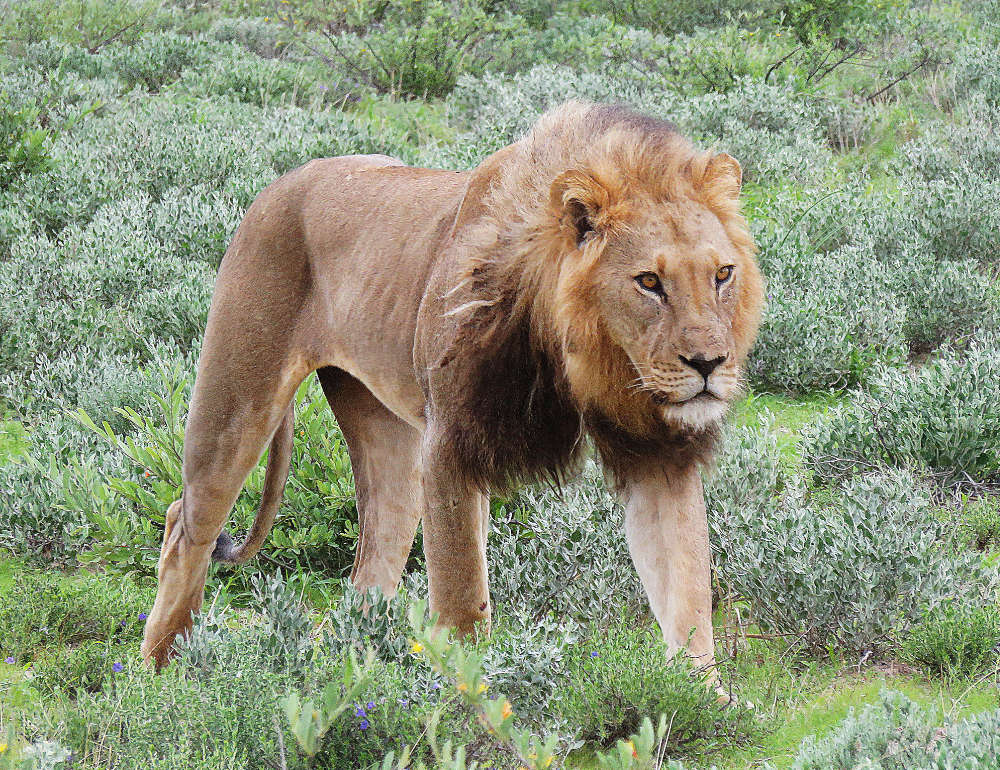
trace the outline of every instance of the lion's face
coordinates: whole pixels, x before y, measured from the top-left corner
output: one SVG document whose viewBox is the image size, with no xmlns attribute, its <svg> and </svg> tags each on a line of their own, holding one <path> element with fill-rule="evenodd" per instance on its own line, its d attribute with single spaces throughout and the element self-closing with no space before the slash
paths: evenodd
<svg viewBox="0 0 1000 770">
<path fill-rule="evenodd" d="M 733 246 L 716 216 L 696 204 L 672 204 L 665 217 L 654 209 L 620 235 L 610 236 L 593 274 L 597 310 L 612 342 L 624 351 L 635 370 L 635 379 L 627 385 L 643 395 L 647 393 L 665 421 L 688 428 L 701 429 L 723 417 L 730 402 L 740 393 L 740 368 L 746 354 L 734 332 L 734 322 L 738 322 L 739 296 L 757 285 L 756 271 Z"/>
<path fill-rule="evenodd" d="M 731 237 L 739 228 L 727 228 L 723 217 L 695 196 L 665 202 L 633 192 L 628 201 L 616 207 L 612 199 L 578 207 L 576 218 L 578 235 L 577 252 L 566 259 L 561 287 L 567 305 L 574 307 L 575 322 L 564 325 L 564 339 L 573 359 L 589 358 L 587 365 L 571 366 L 570 377 L 577 392 L 588 391 L 585 400 L 631 416 L 636 424 L 656 419 L 679 429 L 702 431 L 720 420 L 740 391 L 741 369 L 756 332 L 761 301 L 761 281 L 748 239 Z M 594 350 L 600 350 L 608 381 L 600 392 L 572 371 L 594 373 Z M 724 173 L 736 174 L 735 189 L 739 187 L 738 166 L 726 155 Z"/>
</svg>

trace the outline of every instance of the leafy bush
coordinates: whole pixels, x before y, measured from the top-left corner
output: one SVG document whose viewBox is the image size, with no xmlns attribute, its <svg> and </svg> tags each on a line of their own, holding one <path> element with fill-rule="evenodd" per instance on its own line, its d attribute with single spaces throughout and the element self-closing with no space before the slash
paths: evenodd
<svg viewBox="0 0 1000 770">
<path fill-rule="evenodd" d="M 566 676 L 559 698 L 558 711 L 570 725 L 576 726 L 582 739 L 609 746 L 637 731 L 644 716 L 651 714 L 666 714 L 670 724 L 669 747 L 675 749 L 697 742 L 703 745 L 721 739 L 729 741 L 745 737 L 749 728 L 745 713 L 738 709 L 728 709 L 716 703 L 717 697 L 682 654 L 671 659 L 656 629 L 637 625 L 631 620 L 620 619 L 603 631 L 593 630 L 589 638 L 567 651 Z"/>
<path fill-rule="evenodd" d="M 604 488 L 596 465 L 588 462 L 581 482 L 574 482 L 561 492 L 529 488 L 494 512 L 488 551 L 491 568 L 491 595 L 498 612 L 508 614 L 530 613 L 540 618 L 551 612 L 558 618 L 575 618 L 582 621 L 609 620 L 618 612 L 643 612 L 646 600 L 629 556 L 624 534 L 622 509 Z M 605 599 L 609 596 L 616 597 L 613 608 Z"/>
<path fill-rule="evenodd" d="M 484 652 L 483 667 L 491 686 L 504 692 L 527 723 L 537 728 L 551 725 L 565 731 L 574 729 L 564 721 L 559 702 L 567 685 L 567 662 L 579 651 L 575 644 L 582 638 L 579 626 L 571 620 L 548 614 L 532 613 L 524 609 L 506 614 L 498 614 Z"/>
<path fill-rule="evenodd" d="M 1000 104 L 1000 57 L 995 44 L 978 45 L 973 42 L 959 48 L 956 54 L 952 70 L 956 89 L 960 95 L 969 96 L 977 95 L 994 105 Z"/>
<path fill-rule="evenodd" d="M 724 93 L 710 93 L 656 110 L 659 116 L 673 121 L 693 139 L 729 152 L 741 162 L 744 180 L 767 184 L 783 177 L 798 181 L 812 181 L 830 156 L 821 132 L 821 114 L 817 104 L 786 87 L 768 85 L 747 78 Z"/>
<path fill-rule="evenodd" d="M 59 508 L 59 493 L 48 481 L 48 474 L 57 475 L 60 471 L 56 457 L 52 457 L 44 466 L 32 464 L 21 456 L 12 462 L 0 462 L 0 499 L 4 500 L 0 508 L 0 547 L 9 552 L 37 560 L 60 561 L 73 557 L 82 540 L 71 531 L 78 523 L 76 516 Z M 36 434 L 33 438 L 28 452 L 36 451 L 42 445 Z"/>
<path fill-rule="evenodd" d="M 39 110 L 37 106 L 23 105 L 16 109 L 6 92 L 0 90 L 0 190 L 6 188 L 21 175 L 34 173 L 46 169 L 52 161 L 48 151 L 50 136 L 49 132 L 38 126 Z"/>
<path fill-rule="evenodd" d="M 126 734 L 130 739 L 115 743 L 116 762 L 126 767 L 254 768 L 263 770 L 282 756 L 279 740 L 287 746 L 295 745 L 290 734 L 280 732 L 278 699 L 288 686 L 289 678 L 273 671 L 269 661 L 259 654 L 253 634 L 249 632 L 229 642 L 229 650 L 219 658 L 221 665 L 206 672 L 194 672 L 182 665 L 170 666 L 162 675 L 152 676 L 136 662 L 129 662 L 124 672 L 114 675 L 114 685 L 91 694 L 77 694 L 71 702 L 68 695 L 56 693 L 45 703 L 46 708 L 33 716 L 40 731 L 55 738 L 81 756 L 97 751 L 99 736 Z"/>
<path fill-rule="evenodd" d="M 406 662 L 407 658 L 408 644 L 406 620 L 407 593 L 404 589 L 391 598 L 386 598 L 376 585 L 363 592 L 356 590 L 349 580 L 344 580 L 341 585 L 343 591 L 337 605 L 327 616 L 331 636 L 330 643 L 344 648 L 353 647 L 359 653 L 367 649 L 373 650 L 381 660 Z"/>
<path fill-rule="evenodd" d="M 811 736 L 804 739 L 792 767 L 796 770 L 853 770 L 860 767 L 872 767 L 870 762 L 877 759 L 879 767 L 889 770 L 910 770 L 917 767 L 931 767 L 928 747 L 935 746 L 933 716 L 900 693 L 883 690 L 879 703 L 866 706 L 859 713 L 851 712 L 830 736 L 821 739 Z"/>
<path fill-rule="evenodd" d="M 436 710 L 439 714 L 438 728 L 453 741 L 476 743 L 476 731 L 458 705 L 456 695 L 441 688 L 437 676 L 433 679 L 427 675 L 425 667 L 403 666 L 392 662 L 376 664 L 370 684 L 362 690 L 346 714 L 335 722 L 327 733 L 317 758 L 327 767 L 375 766 L 391 751 L 398 753 L 410 746 L 411 756 L 428 761 L 432 759 L 426 736 L 429 719 Z M 470 754 L 488 754 L 488 748 L 471 746 Z"/>
<path fill-rule="evenodd" d="M 874 468 L 889 466 L 922 468 L 938 475 L 945 481 L 994 479 L 1000 472 L 1000 417 L 991 402 L 1000 387 L 1000 364 L 987 338 L 973 343 L 963 351 L 952 351 L 933 360 L 916 372 L 887 368 L 874 378 L 868 391 L 860 392 L 848 403 L 830 412 L 810 427 L 803 445 L 803 457 L 819 482 L 826 483 Z"/>
<path fill-rule="evenodd" d="M 856 276 L 875 274 L 883 268 L 868 249 L 848 245 L 829 253 L 798 252 L 795 244 L 779 243 L 774 247 L 764 241 L 762 245 L 762 262 L 782 264 L 768 276 L 767 303 L 758 339 L 749 367 L 749 377 L 759 389 L 780 392 L 799 392 L 823 389 L 843 389 L 865 381 L 879 365 L 899 365 L 905 361 L 907 352 L 904 334 L 905 316 L 899 314 L 891 288 L 882 281 L 858 281 Z M 769 253 L 773 247 L 779 255 Z"/>
<path fill-rule="evenodd" d="M 221 42 L 237 42 L 250 51 L 264 58 L 275 58 L 287 48 L 286 36 L 280 23 L 262 18 L 243 18 L 221 17 L 213 22 L 209 34 L 215 39 Z"/>
<path fill-rule="evenodd" d="M 995 570 L 984 569 L 978 555 L 952 552 L 947 546 L 951 529 L 948 523 L 935 519 L 930 498 L 912 477 L 898 473 L 863 476 L 847 480 L 834 495 L 814 495 L 794 482 L 776 496 L 761 482 L 737 481 L 731 487 L 713 481 L 708 494 L 709 516 L 716 571 L 722 585 L 750 602 L 753 620 L 768 630 L 794 635 L 806 646 L 821 651 L 834 644 L 842 650 L 891 650 L 893 628 L 905 628 L 917 618 L 922 604 L 964 594 L 974 601 L 999 580 Z M 770 458 L 763 478 L 774 478 L 778 460 L 776 447 L 771 439 L 756 453 L 746 446 L 723 461 L 727 478 L 740 480 L 744 462 L 762 454 Z"/>
<path fill-rule="evenodd" d="M 742 162 L 745 179 L 765 182 L 785 175 L 801 181 L 813 178 L 828 152 L 823 146 L 817 107 L 787 89 L 745 79 L 725 93 L 710 93 L 688 99 L 611 77 L 550 65 L 539 65 L 513 79 L 490 73 L 479 78 L 462 78 L 448 102 L 452 114 L 471 130 L 452 151 L 467 153 L 466 165 L 520 137 L 544 110 L 570 98 L 627 103 L 646 113 L 673 122 L 692 139 L 728 151 Z M 454 162 L 463 163 L 459 156 Z"/>
<path fill-rule="evenodd" d="M 984 668 L 1000 660 L 1000 609 L 996 605 L 970 606 L 953 602 L 947 602 L 925 611 L 921 619 L 902 636 L 900 646 L 905 659 L 917 663 L 946 676 L 974 676 Z"/>
<path fill-rule="evenodd" d="M 981 261 L 992 251 L 989 219 L 1000 212 L 981 180 L 960 193 L 958 183 L 908 184 L 901 199 L 867 192 L 850 185 L 827 194 L 788 187 L 752 203 L 750 214 L 760 250 L 760 265 L 768 280 L 768 298 L 759 339 L 749 366 L 751 380 L 761 389 L 792 392 L 843 388 L 864 383 L 883 366 L 898 366 L 914 353 L 926 353 L 946 342 L 968 336 L 977 329 L 990 329 L 1000 318 L 1000 298 Z M 961 206 L 947 203 L 953 194 L 964 201 Z M 863 274 L 877 279 L 858 281 Z"/>
<path fill-rule="evenodd" d="M 804 739 L 792 766 L 793 770 L 856 770 L 860 768 L 882 768 L 886 770 L 937 770 L 941 768 L 959 767 L 971 770 L 987 770 L 994 764 L 1000 745 L 1000 711 L 989 712 L 941 727 L 936 727 L 934 715 L 899 692 L 883 691 L 879 703 L 866 706 L 859 714 L 854 711 L 828 736 L 821 738 L 811 736 Z"/>
<path fill-rule="evenodd" d="M 473 0 L 405 0 L 390 3 L 377 0 L 360 0 L 337 9 L 329 9 L 323 19 L 326 45 L 323 58 L 339 62 L 346 73 L 364 87 L 387 93 L 398 93 L 425 97 L 443 96 L 453 88 L 459 76 L 467 72 L 478 74 L 502 49 L 503 41 L 523 27 L 523 21 L 516 17 L 505 19 L 487 14 L 480 3 Z M 294 15 L 290 11 L 286 21 L 294 25 Z"/>
<path fill-rule="evenodd" d="M 950 726 L 944 741 L 940 745 L 937 767 L 966 767 L 972 770 L 988 770 L 989 766 L 1000 753 L 1000 709 L 970 717 L 956 724 Z"/>
<path fill-rule="evenodd" d="M 296 62 L 289 62 L 277 59 L 262 59 L 235 45 L 225 48 L 213 57 L 212 68 L 187 69 L 176 87 L 189 93 L 205 96 L 221 96 L 264 107 L 279 104 L 318 105 L 344 97 L 344 89 L 327 85 L 331 73 L 319 65 L 308 67 Z"/>
<path fill-rule="evenodd" d="M 29 43 L 53 38 L 79 45 L 93 52 L 114 41 L 132 42 L 143 32 L 153 3 L 143 0 L 23 0 L 6 6 L 0 21 L 0 39 Z"/>
<path fill-rule="evenodd" d="M 84 413 L 77 413 L 80 421 L 108 443 L 122 460 L 132 465 L 132 473 L 124 476 L 104 475 L 98 467 L 75 462 L 59 480 L 66 508 L 75 512 L 89 540 L 90 550 L 78 558 L 111 563 L 117 571 L 149 575 L 154 574 L 166 507 L 180 496 L 182 429 L 189 397 L 190 381 L 177 370 L 160 369 L 162 395 L 154 396 L 141 412 L 123 410 L 122 414 L 134 427 L 136 436 L 121 437 L 106 425 L 98 426 Z M 264 550 L 270 563 L 284 567 L 300 587 L 311 588 L 323 580 L 323 572 L 335 574 L 350 565 L 357 535 L 353 482 L 346 445 L 314 380 L 301 387 L 295 402 L 297 417 L 292 463 L 294 470 L 286 485 L 282 508 Z M 248 527 L 253 520 L 263 482 L 264 458 L 250 477 L 231 517 L 237 528 Z M 245 567 L 234 574 L 247 580 L 256 569 Z"/>
<path fill-rule="evenodd" d="M 596 9 L 608 14 L 618 23 L 629 26 L 646 28 L 665 35 L 672 35 L 679 32 L 689 32 L 698 27 L 709 27 L 720 26 L 731 18 L 750 17 L 748 27 L 759 19 L 778 13 L 782 4 L 774 0 L 762 3 L 756 3 L 745 0 L 687 0 L 683 2 L 672 2 L 668 0 L 647 0 L 640 2 L 633 0 L 599 0 L 592 4 Z"/>
<path fill-rule="evenodd" d="M 902 185 L 902 195 L 897 205 L 887 207 L 864 222 L 865 229 L 872 237 L 877 253 L 897 256 L 913 250 L 927 253 L 935 259 L 962 261 L 967 259 L 976 265 L 983 266 L 995 263 L 1000 240 L 998 229 L 1000 225 L 1000 182 L 988 175 L 970 174 L 960 168 L 950 179 L 936 179 L 926 182 L 918 180 L 908 181 Z"/>
<path fill-rule="evenodd" d="M 32 664 L 32 684 L 45 693 L 61 690 L 67 693 L 75 693 L 81 689 L 90 692 L 97 692 L 114 678 L 121 666 L 138 655 L 138 642 L 123 643 L 118 640 L 97 641 L 85 640 L 71 648 L 40 649 Z"/>
<path fill-rule="evenodd" d="M 1000 130 L 1000 105 L 990 105 L 980 98 L 970 100 L 960 107 L 957 122 L 929 123 L 923 135 L 906 144 L 901 148 L 907 163 L 927 180 L 941 179 L 963 184 L 971 174 L 987 178 L 1000 163 L 1000 146 L 990 138 Z"/>
<path fill-rule="evenodd" d="M 158 32 L 146 35 L 130 46 L 117 46 L 107 52 L 112 68 L 128 90 L 137 85 L 154 92 L 177 80 L 187 67 L 207 67 L 211 59 L 212 48 L 186 36 L 170 32 Z"/>
</svg>

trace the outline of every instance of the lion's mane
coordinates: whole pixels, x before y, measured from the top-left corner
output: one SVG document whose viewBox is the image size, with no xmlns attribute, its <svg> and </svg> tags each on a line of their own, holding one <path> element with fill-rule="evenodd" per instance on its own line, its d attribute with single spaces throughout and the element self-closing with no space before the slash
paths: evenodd
<svg viewBox="0 0 1000 770">
<path fill-rule="evenodd" d="M 605 228 L 629 227 L 635 200 L 667 201 L 682 199 L 697 201 L 717 216 L 742 259 L 752 259 L 755 247 L 728 180 L 705 175 L 712 153 L 697 151 L 670 123 L 643 116 L 622 107 L 569 102 L 545 114 L 522 140 L 501 153 L 481 201 L 482 214 L 454 235 L 461 258 L 457 280 L 449 295 L 449 314 L 454 320 L 447 349 L 437 366 L 461 366 L 447 408 L 451 447 L 458 467 L 484 489 L 508 488 L 522 481 L 545 479 L 559 483 L 579 459 L 584 432 L 591 436 L 613 479 L 624 479 L 645 460 L 654 457 L 684 466 L 709 460 L 717 431 L 687 432 L 651 418 L 649 405 L 627 387 L 637 374 L 622 350 L 611 341 L 595 308 L 588 279 L 597 261 L 580 257 L 571 265 L 564 258 L 576 249 L 565 225 L 561 201 L 552 199 L 554 180 L 568 170 L 583 169 L 609 193 L 601 208 Z M 737 309 L 733 328 L 738 347 L 749 348 L 756 330 L 758 308 L 750 301 Z M 588 382 L 587 393 L 570 387 L 567 351 L 575 352 L 574 365 L 586 367 L 573 379 Z"/>
</svg>

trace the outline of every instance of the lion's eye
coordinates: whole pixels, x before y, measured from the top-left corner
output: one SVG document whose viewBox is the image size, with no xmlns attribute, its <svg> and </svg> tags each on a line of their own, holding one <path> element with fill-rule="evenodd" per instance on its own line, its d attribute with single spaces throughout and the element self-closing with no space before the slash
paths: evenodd
<svg viewBox="0 0 1000 770">
<path fill-rule="evenodd" d="M 647 272 L 637 276 L 636 279 L 640 286 L 648 291 L 658 293 L 662 293 L 661 282 L 656 274 Z"/>
<path fill-rule="evenodd" d="M 718 269 L 715 276 L 717 284 L 722 284 L 729 280 L 734 271 L 734 266 L 730 265 L 721 267 Z"/>
</svg>

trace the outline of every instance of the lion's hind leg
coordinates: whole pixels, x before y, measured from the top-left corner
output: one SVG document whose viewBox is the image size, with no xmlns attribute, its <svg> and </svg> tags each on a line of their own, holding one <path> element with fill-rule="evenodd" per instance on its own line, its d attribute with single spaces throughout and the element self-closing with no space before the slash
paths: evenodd
<svg viewBox="0 0 1000 770">
<path fill-rule="evenodd" d="M 282 424 L 288 423 L 288 409 L 296 389 L 309 370 L 301 356 L 281 350 L 282 339 L 265 340 L 257 346 L 236 347 L 227 342 L 235 337 L 225 318 L 214 323 L 210 320 L 185 430 L 182 498 L 169 507 L 158 566 L 158 587 L 156 600 L 147 620 L 142 648 L 143 657 L 160 667 L 168 661 L 176 635 L 189 631 L 193 614 L 201 609 L 209 563 L 226 520 L 248 476 Z"/>
<path fill-rule="evenodd" d="M 351 580 L 360 591 L 377 584 L 387 596 L 394 595 L 411 548 L 423 506 L 420 473 L 420 433 L 385 407 L 360 381 L 340 369 L 329 367 L 317 370 L 317 374 L 347 442 L 354 476 L 359 517 L 359 537 Z"/>
</svg>

